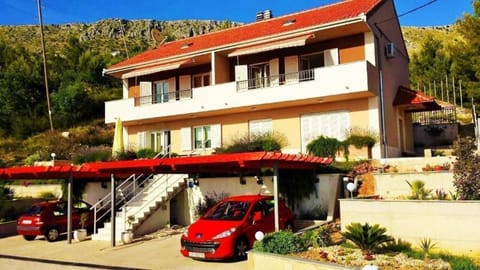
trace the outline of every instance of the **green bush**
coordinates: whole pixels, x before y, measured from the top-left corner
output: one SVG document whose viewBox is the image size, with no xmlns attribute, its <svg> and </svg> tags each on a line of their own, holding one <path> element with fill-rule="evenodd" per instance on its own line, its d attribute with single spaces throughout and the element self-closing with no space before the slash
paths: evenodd
<svg viewBox="0 0 480 270">
<path fill-rule="evenodd" d="M 297 235 L 290 231 L 281 231 L 270 234 L 267 234 L 262 241 L 258 241 L 254 243 L 254 249 L 262 252 L 266 252 L 283 255 L 305 251 L 307 249 L 307 245 L 305 244 L 305 240 Z"/>
<path fill-rule="evenodd" d="M 147 148 L 142 148 L 144 149 L 139 149 L 136 154 L 137 157 L 140 158 L 153 158 L 157 154 L 153 149 Z"/>
<path fill-rule="evenodd" d="M 427 189 L 425 188 L 425 184 L 423 181 L 419 180 L 415 180 L 410 183 L 407 179 L 406 182 L 409 186 L 411 190 L 411 196 L 409 196 L 409 199 L 419 200 L 423 200 L 428 198 L 431 194 L 432 190 L 431 189 Z"/>
<path fill-rule="evenodd" d="M 266 133 L 253 135 L 245 134 L 237 138 L 233 139 L 232 143 L 224 148 L 217 148 L 215 152 L 222 153 L 231 153 L 244 152 L 267 151 L 280 151 L 282 147 L 286 146 L 286 139 L 284 135 L 277 133 L 271 133 Z"/>
<path fill-rule="evenodd" d="M 72 163 L 77 164 L 81 164 L 89 162 L 94 162 L 107 161 L 111 159 L 111 149 L 112 148 L 103 146 L 93 147 L 88 147 L 88 146 L 81 149 L 80 148 L 78 152 L 76 152 L 72 159 Z"/>
<path fill-rule="evenodd" d="M 313 230 L 309 230 L 305 232 L 300 236 L 304 242 L 307 247 L 325 247 L 331 245 L 332 241 L 330 236 L 331 232 L 330 230 L 322 227 Z"/>
<path fill-rule="evenodd" d="M 307 145 L 307 152 L 310 154 L 321 157 L 330 157 L 335 158 L 336 154 L 342 149 L 344 148 L 344 144 L 340 141 L 334 138 L 327 137 L 323 136 L 319 136 L 319 137 L 312 141 Z"/>
<path fill-rule="evenodd" d="M 386 235 L 386 229 L 376 224 L 372 226 L 367 223 L 363 224 L 357 223 L 352 223 L 346 226 L 346 230 L 347 230 L 344 234 L 345 238 L 351 241 L 358 247 L 363 251 L 367 253 L 374 253 L 378 251 L 383 245 L 388 243 L 394 240 L 391 236 Z"/>
</svg>

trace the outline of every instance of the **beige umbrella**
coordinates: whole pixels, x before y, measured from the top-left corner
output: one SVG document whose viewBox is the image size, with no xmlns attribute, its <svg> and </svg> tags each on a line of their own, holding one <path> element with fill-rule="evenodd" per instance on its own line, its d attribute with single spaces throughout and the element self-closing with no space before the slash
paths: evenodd
<svg viewBox="0 0 480 270">
<path fill-rule="evenodd" d="M 112 149 L 112 158 L 116 158 L 124 152 L 123 132 L 123 125 L 120 119 L 121 118 L 117 118 L 116 121 Z"/>
</svg>

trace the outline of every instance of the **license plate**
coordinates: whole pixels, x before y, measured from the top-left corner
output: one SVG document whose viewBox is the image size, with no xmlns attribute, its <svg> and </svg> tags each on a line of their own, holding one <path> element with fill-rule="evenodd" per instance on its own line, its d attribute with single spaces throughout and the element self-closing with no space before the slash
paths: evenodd
<svg viewBox="0 0 480 270">
<path fill-rule="evenodd" d="M 22 224 L 32 224 L 32 221 L 30 220 L 24 220 L 23 219 Z"/>
<path fill-rule="evenodd" d="M 205 254 L 204 253 L 194 252 L 189 252 L 189 257 L 198 258 L 205 258 Z"/>
</svg>

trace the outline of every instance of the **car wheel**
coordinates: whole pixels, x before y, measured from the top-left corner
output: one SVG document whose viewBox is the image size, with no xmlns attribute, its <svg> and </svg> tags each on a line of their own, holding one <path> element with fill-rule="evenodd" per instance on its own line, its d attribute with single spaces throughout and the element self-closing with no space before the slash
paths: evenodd
<svg viewBox="0 0 480 270">
<path fill-rule="evenodd" d="M 31 241 L 35 239 L 37 237 L 34 235 L 23 235 L 23 238 L 28 241 Z"/>
<path fill-rule="evenodd" d="M 46 233 L 45 236 L 47 240 L 47 241 L 52 242 L 56 241 L 59 237 L 59 230 L 57 228 L 53 227 L 51 228 L 49 228 Z"/>
<path fill-rule="evenodd" d="M 248 243 L 246 239 L 242 237 L 238 239 L 237 238 L 234 249 L 234 258 L 239 260 L 243 260 L 247 258 L 247 254 L 246 252 L 248 249 Z"/>
<path fill-rule="evenodd" d="M 292 224 L 291 222 L 287 222 L 284 227 L 284 231 L 289 231 L 293 232 L 294 229 Z"/>
</svg>

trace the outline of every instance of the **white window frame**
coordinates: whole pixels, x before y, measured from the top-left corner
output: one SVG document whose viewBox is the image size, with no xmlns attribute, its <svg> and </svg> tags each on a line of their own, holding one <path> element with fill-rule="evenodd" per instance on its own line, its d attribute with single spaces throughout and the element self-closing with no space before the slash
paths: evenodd
<svg viewBox="0 0 480 270">
<path fill-rule="evenodd" d="M 210 86 L 211 84 L 211 76 L 210 72 L 205 72 L 207 73 L 202 73 L 193 75 L 192 77 L 192 81 L 191 86 L 192 84 L 193 88 L 197 88 L 201 87 Z M 195 80 L 196 78 L 200 78 L 200 86 L 195 86 Z M 207 85 L 205 81 L 208 76 L 208 83 Z"/>
</svg>

